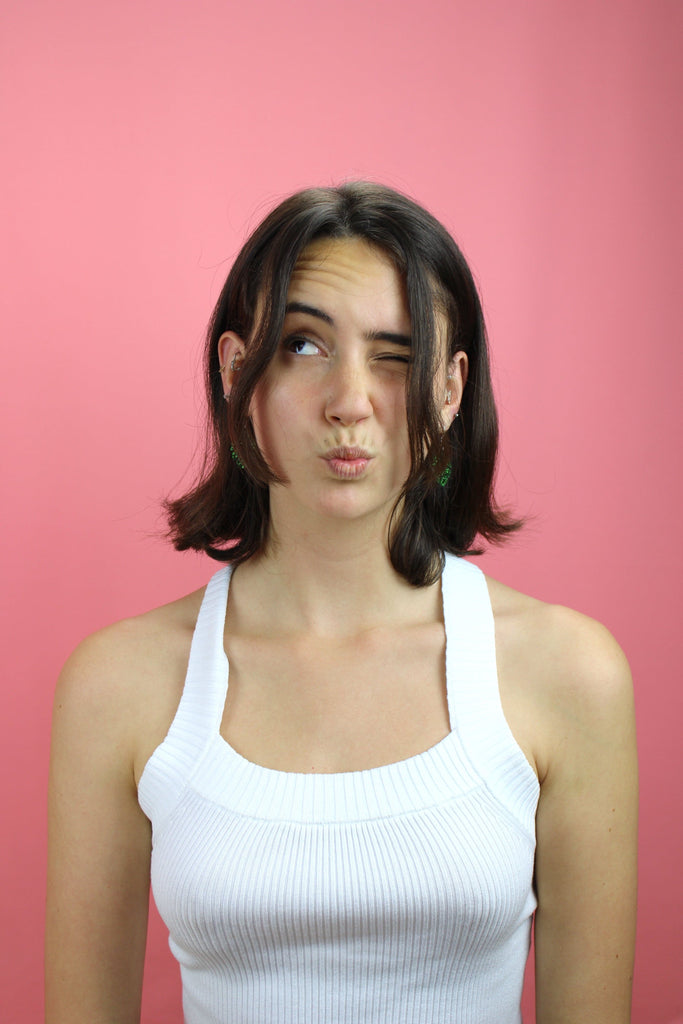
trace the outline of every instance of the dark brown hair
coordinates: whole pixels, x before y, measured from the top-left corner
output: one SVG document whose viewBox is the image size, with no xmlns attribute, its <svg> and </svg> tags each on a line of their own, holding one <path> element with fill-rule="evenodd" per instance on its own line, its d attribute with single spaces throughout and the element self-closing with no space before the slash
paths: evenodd
<svg viewBox="0 0 683 1024">
<path fill-rule="evenodd" d="M 249 416 L 251 397 L 281 340 L 290 277 L 300 255 L 309 243 L 322 238 L 362 238 L 388 255 L 404 279 L 411 324 L 412 356 L 407 382 L 407 418 L 412 468 L 391 516 L 388 543 L 392 566 L 412 584 L 420 587 L 436 580 L 443 567 L 443 553 L 481 553 L 472 547 L 477 535 L 498 542 L 521 524 L 496 505 L 493 490 L 498 438 L 497 417 L 492 390 L 485 327 L 479 297 L 468 265 L 452 237 L 434 217 L 409 198 L 383 185 L 356 181 L 337 187 L 308 189 L 290 196 L 273 210 L 246 241 L 230 272 L 209 323 L 205 354 L 205 372 L 210 411 L 210 437 L 199 482 L 185 496 L 165 502 L 170 538 L 177 549 L 201 549 L 217 560 L 238 564 L 264 549 L 269 531 L 269 485 L 276 480 L 256 444 Z M 469 370 L 458 417 L 444 436 L 435 404 L 433 381 L 439 357 L 435 327 L 435 311 L 446 314 L 449 358 L 461 350 L 468 355 Z M 235 331 L 248 345 L 226 407 L 218 360 L 218 341 L 225 331 Z M 445 487 L 439 483 L 447 466 L 451 471 Z"/>
</svg>

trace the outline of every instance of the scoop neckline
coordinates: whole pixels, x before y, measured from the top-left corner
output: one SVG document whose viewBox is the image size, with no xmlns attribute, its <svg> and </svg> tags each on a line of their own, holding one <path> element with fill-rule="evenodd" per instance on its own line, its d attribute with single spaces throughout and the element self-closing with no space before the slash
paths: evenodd
<svg viewBox="0 0 683 1024">
<path fill-rule="evenodd" d="M 429 760 L 439 753 L 441 748 L 452 742 L 455 731 L 451 728 L 447 734 L 435 743 L 423 750 L 404 758 L 365 768 L 326 772 L 306 772 L 269 767 L 252 760 L 239 752 L 223 735 L 219 729 L 214 738 L 220 746 L 226 749 L 230 757 L 247 768 L 271 776 L 283 776 L 292 780 L 317 779 L 340 779 L 394 773 L 403 770 L 400 766 L 406 766 L 416 762 Z"/>
<path fill-rule="evenodd" d="M 151 757 L 141 779 L 142 797 L 150 786 L 165 806 L 174 804 L 164 769 L 178 759 L 177 793 L 193 791 L 211 805 L 246 818 L 309 826 L 358 823 L 419 813 L 457 802 L 483 787 L 498 804 L 506 794 L 514 797 L 520 785 L 516 773 L 523 761 L 525 776 L 532 775 L 537 800 L 538 781 L 506 724 L 500 703 L 492 633 L 493 623 L 487 595 L 479 569 L 467 561 L 447 558 L 441 581 L 441 602 L 444 626 L 449 731 L 434 744 L 403 759 L 349 771 L 329 772 L 288 771 L 255 762 L 241 754 L 220 731 L 229 685 L 230 663 L 223 644 L 230 583 L 230 566 L 223 566 L 209 581 L 195 629 L 183 696 L 166 740 Z"/>
<path fill-rule="evenodd" d="M 226 580 L 224 611 L 220 623 L 219 635 L 217 641 L 222 664 L 225 669 L 225 690 L 216 732 L 218 741 L 235 761 L 258 772 L 266 773 L 269 777 L 282 776 L 293 779 L 306 779 L 310 778 L 323 779 L 368 776 L 373 773 L 381 773 L 387 770 L 401 771 L 400 766 L 408 765 L 421 759 L 427 760 L 433 752 L 437 754 L 442 745 L 452 742 L 454 733 L 449 696 L 449 683 L 447 671 L 448 660 L 447 658 L 449 641 L 443 579 L 445 568 L 439 579 L 440 595 L 440 604 L 444 634 L 443 664 L 444 668 L 449 729 L 445 736 L 426 748 L 407 757 L 366 768 L 329 772 L 302 772 L 273 768 L 252 760 L 239 752 L 220 731 L 229 688 L 230 665 L 224 642 L 226 617 L 233 571 L 233 567 L 229 565 L 225 567 Z"/>
</svg>

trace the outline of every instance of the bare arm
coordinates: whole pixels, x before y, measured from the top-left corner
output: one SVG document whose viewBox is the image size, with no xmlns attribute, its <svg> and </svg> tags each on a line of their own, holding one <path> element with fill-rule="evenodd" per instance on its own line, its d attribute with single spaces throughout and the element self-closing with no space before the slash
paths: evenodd
<svg viewBox="0 0 683 1024">
<path fill-rule="evenodd" d="M 49 844 L 46 943 L 46 1023 L 56 1024 L 138 1024 L 147 923 L 151 837 L 149 823 L 138 805 L 134 776 L 134 669 L 126 664 L 125 637 L 120 636 L 121 626 L 89 639 L 73 654 L 58 682 L 54 704 L 49 797 Z"/>
<path fill-rule="evenodd" d="M 602 626 L 564 609 L 552 609 L 551 644 L 555 669 L 550 691 L 554 707 L 550 717 L 549 744 L 537 817 L 536 880 L 539 904 L 535 922 L 537 1024 L 629 1024 L 635 933 L 637 799 L 637 777 L 632 687 L 628 666 L 620 649 Z M 554 672 L 549 658 L 546 670 Z"/>
</svg>

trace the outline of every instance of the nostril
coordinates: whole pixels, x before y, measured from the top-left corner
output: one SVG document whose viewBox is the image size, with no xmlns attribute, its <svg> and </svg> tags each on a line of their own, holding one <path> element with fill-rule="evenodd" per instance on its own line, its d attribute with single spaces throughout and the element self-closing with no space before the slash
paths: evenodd
<svg viewBox="0 0 683 1024">
<path fill-rule="evenodd" d="M 351 375 L 345 376 L 340 375 L 331 385 L 328 393 L 325 410 L 328 420 L 345 424 L 353 423 L 370 415 L 372 411 L 372 405 L 366 381 Z"/>
</svg>

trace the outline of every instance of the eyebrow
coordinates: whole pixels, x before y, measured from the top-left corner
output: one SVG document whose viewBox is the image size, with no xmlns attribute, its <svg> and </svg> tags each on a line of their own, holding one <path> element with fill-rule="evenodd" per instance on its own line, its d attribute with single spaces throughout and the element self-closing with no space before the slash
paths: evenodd
<svg viewBox="0 0 683 1024">
<path fill-rule="evenodd" d="M 318 318 L 330 326 L 334 326 L 334 320 L 329 314 L 317 308 L 301 302 L 292 301 L 287 303 L 285 309 L 285 313 L 303 313 Z M 365 338 L 369 341 L 384 341 L 401 346 L 408 347 L 412 346 L 412 339 L 410 335 L 395 332 L 383 331 L 371 331 L 366 333 Z"/>
</svg>

